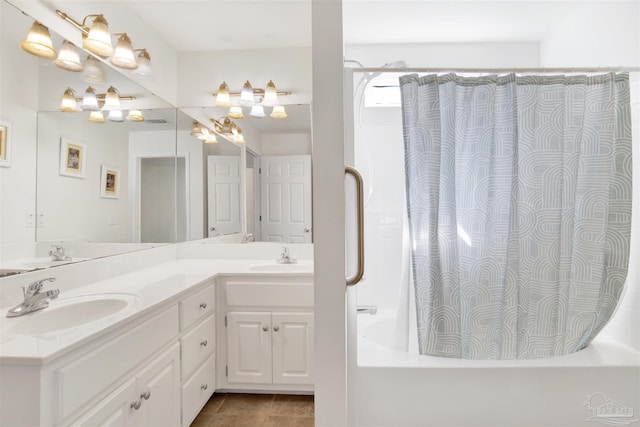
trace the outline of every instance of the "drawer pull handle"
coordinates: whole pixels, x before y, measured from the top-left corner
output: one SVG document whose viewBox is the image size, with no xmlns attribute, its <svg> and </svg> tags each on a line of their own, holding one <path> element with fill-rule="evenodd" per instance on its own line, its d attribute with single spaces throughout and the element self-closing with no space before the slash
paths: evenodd
<svg viewBox="0 0 640 427">
<path fill-rule="evenodd" d="M 148 389 L 146 392 L 140 395 L 141 399 L 143 399 L 148 400 L 150 397 L 150 392 Z"/>
<path fill-rule="evenodd" d="M 205 302 L 201 303 L 200 304 L 200 308 L 202 309 L 206 309 L 207 307 L 207 303 Z"/>
<path fill-rule="evenodd" d="M 139 410 L 141 406 L 142 402 L 141 400 L 137 400 L 136 402 L 131 403 L 131 405 L 130 407 L 136 410 Z"/>
<path fill-rule="evenodd" d="M 277 332 L 279 331 L 279 326 L 274 326 L 273 329 L 276 333 Z"/>
<path fill-rule="evenodd" d="M 202 386 L 201 384 L 201 388 L 202 390 L 206 390 L 208 389 L 208 385 L 207 384 L 203 384 Z"/>
<path fill-rule="evenodd" d="M 269 330 L 268 326 L 263 326 L 262 330 L 266 332 L 267 331 Z"/>
<path fill-rule="evenodd" d="M 207 340 L 203 340 L 200 344 L 201 346 L 206 347 L 208 345 L 208 341 Z"/>
</svg>

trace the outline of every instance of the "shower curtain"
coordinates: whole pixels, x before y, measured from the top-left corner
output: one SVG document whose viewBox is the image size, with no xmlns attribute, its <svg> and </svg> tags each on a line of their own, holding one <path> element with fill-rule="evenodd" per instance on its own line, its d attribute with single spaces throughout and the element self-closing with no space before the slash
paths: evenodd
<svg viewBox="0 0 640 427">
<path fill-rule="evenodd" d="M 611 74 L 592 76 L 501 76 L 463 77 L 454 74 L 400 77 L 405 152 L 407 205 L 410 229 L 412 277 L 415 291 L 419 352 L 426 355 L 471 359 L 529 359 L 565 355 L 585 348 L 612 316 L 626 279 L 630 241 L 631 203 L 631 118 L 628 74 Z"/>
</svg>

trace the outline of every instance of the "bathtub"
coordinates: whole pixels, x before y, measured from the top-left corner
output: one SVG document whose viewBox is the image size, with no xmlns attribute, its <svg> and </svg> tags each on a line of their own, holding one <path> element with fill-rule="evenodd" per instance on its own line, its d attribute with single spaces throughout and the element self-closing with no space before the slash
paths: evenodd
<svg viewBox="0 0 640 427">
<path fill-rule="evenodd" d="M 355 391 L 350 397 L 353 405 L 352 420 L 354 425 L 366 427 L 382 426 L 493 427 L 560 427 L 614 425 L 640 425 L 640 353 L 601 336 L 585 349 L 575 354 L 547 359 L 491 361 L 487 360 L 475 361 L 424 356 L 395 350 L 388 345 L 395 329 L 395 311 L 379 310 L 376 315 L 357 315 L 357 357 L 350 362 L 350 380 L 355 382 Z"/>
</svg>

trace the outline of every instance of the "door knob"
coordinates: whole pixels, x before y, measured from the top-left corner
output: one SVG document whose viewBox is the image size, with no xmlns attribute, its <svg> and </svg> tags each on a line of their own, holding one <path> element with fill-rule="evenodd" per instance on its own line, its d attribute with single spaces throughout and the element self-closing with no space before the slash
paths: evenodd
<svg viewBox="0 0 640 427">
<path fill-rule="evenodd" d="M 215 227 L 213 226 L 211 226 L 210 229 L 210 231 L 215 231 Z"/>
<path fill-rule="evenodd" d="M 308 233 L 312 230 L 309 228 L 305 228 L 304 231 L 306 233 Z"/>
<path fill-rule="evenodd" d="M 276 333 L 277 332 L 279 331 L 279 326 L 274 326 L 273 329 Z"/>
<path fill-rule="evenodd" d="M 266 330 L 267 332 L 269 328 L 267 327 L 269 326 L 263 326 L 262 330 L 266 332 Z"/>
</svg>

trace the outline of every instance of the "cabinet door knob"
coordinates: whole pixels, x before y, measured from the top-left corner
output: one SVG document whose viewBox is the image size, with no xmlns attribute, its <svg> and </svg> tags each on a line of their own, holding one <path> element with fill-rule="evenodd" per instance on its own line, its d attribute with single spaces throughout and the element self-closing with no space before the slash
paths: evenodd
<svg viewBox="0 0 640 427">
<path fill-rule="evenodd" d="M 201 341 L 200 345 L 204 347 L 206 347 L 208 345 L 208 341 L 206 340 L 202 340 L 204 341 Z"/>
<path fill-rule="evenodd" d="M 267 331 L 269 330 L 268 326 L 263 326 L 262 330 L 266 332 Z"/>
<path fill-rule="evenodd" d="M 204 302 L 200 304 L 200 308 L 205 309 L 207 308 L 207 304 L 208 303 Z"/>
<path fill-rule="evenodd" d="M 274 326 L 273 329 L 276 333 L 277 332 L 279 331 L 279 326 Z"/>
<path fill-rule="evenodd" d="M 201 384 L 201 388 L 202 390 L 206 390 L 208 389 L 208 385 L 207 384 L 203 384 L 202 386 Z"/>
<path fill-rule="evenodd" d="M 136 402 L 131 403 L 131 405 L 130 407 L 136 410 L 139 410 L 141 406 L 142 402 L 141 400 L 137 400 Z"/>
<path fill-rule="evenodd" d="M 150 390 L 147 390 L 147 391 L 143 393 L 140 395 L 141 399 L 143 399 L 148 400 L 150 397 Z"/>
</svg>

